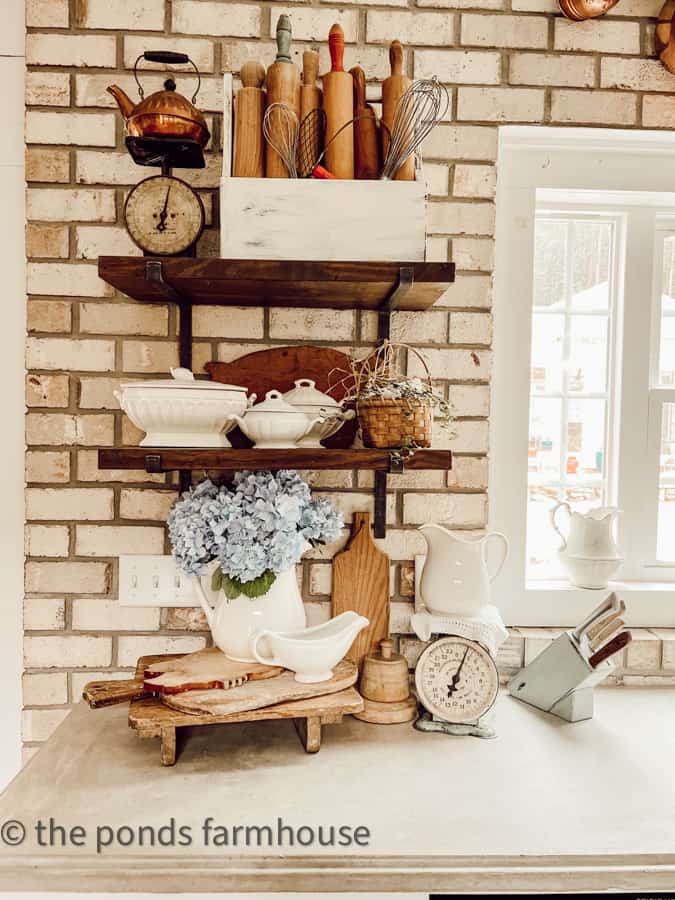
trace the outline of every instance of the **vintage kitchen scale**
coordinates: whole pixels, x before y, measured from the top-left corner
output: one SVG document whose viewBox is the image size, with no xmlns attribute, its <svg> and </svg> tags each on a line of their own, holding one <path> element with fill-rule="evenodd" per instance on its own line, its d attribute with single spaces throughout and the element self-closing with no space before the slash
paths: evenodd
<svg viewBox="0 0 675 900">
<path fill-rule="evenodd" d="M 200 89 L 200 76 L 196 65 L 186 54 L 170 51 L 146 51 L 137 58 L 133 69 L 141 102 L 135 104 L 117 84 L 109 86 L 108 91 L 115 99 L 125 120 L 126 136 L 125 145 L 137 165 L 161 168 L 161 174 L 141 181 L 128 194 L 124 209 L 124 221 L 132 240 L 148 256 L 195 256 L 197 243 L 205 226 L 204 206 L 197 192 L 187 182 L 172 175 L 173 168 L 205 168 L 203 148 L 211 136 L 203 115 L 194 105 Z M 171 65 L 190 63 L 194 68 L 198 82 L 191 101 L 177 92 L 174 78 L 167 77 L 163 89 L 145 97 L 137 69 L 140 60 Z"/>
</svg>

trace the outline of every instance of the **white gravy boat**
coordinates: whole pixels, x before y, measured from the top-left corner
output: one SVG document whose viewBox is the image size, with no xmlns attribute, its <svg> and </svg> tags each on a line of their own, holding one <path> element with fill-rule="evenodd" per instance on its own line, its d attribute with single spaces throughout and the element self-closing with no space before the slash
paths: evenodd
<svg viewBox="0 0 675 900">
<path fill-rule="evenodd" d="M 369 620 L 352 611 L 347 611 L 323 624 L 291 632 L 276 632 L 265 629 L 258 630 L 251 635 L 249 646 L 252 654 L 258 662 L 266 665 L 280 666 L 295 672 L 295 680 L 302 683 L 315 683 L 329 680 L 333 674 L 332 669 L 346 654 L 357 634 L 369 624 Z M 272 654 L 267 657 L 258 651 L 258 645 L 264 638 Z"/>
</svg>

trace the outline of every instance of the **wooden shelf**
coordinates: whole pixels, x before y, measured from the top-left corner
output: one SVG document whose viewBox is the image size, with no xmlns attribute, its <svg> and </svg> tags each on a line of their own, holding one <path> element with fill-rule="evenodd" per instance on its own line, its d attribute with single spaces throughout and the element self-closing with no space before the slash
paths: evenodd
<svg viewBox="0 0 675 900">
<path fill-rule="evenodd" d="M 333 450 L 329 449 L 317 450 L 304 448 L 275 450 L 200 448 L 166 448 L 134 447 L 132 448 L 100 449 L 98 463 L 100 469 L 143 469 L 153 473 L 180 470 L 249 470 L 302 469 L 357 469 L 388 473 L 423 469 L 450 470 L 452 465 L 452 451 L 442 450 L 418 450 L 401 464 L 395 451 L 365 449 Z"/>
<path fill-rule="evenodd" d="M 389 307 L 402 310 L 423 310 L 433 305 L 454 281 L 454 263 L 416 262 L 386 263 L 372 262 L 330 262 L 127 257 L 99 256 L 98 270 L 102 279 L 131 298 L 146 302 L 172 302 L 188 305 L 217 305 L 303 307 L 386 310 L 395 294 L 395 302 Z"/>
</svg>

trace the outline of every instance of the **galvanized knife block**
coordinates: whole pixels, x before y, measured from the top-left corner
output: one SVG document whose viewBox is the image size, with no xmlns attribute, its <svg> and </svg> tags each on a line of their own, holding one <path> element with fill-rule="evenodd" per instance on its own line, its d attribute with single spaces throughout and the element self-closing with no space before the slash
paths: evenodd
<svg viewBox="0 0 675 900">
<path fill-rule="evenodd" d="M 508 690 L 513 697 L 544 711 L 555 715 L 569 722 L 575 722 L 593 718 L 593 688 L 603 680 L 615 668 L 611 662 L 605 661 L 594 669 L 590 665 L 579 644 L 570 632 L 565 632 L 531 662 L 517 673 L 508 684 Z"/>
</svg>

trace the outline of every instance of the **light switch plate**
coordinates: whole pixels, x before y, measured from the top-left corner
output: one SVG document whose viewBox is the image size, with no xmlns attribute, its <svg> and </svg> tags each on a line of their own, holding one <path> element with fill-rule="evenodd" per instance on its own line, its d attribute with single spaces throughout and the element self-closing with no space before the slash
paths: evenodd
<svg viewBox="0 0 675 900">
<path fill-rule="evenodd" d="M 182 572 L 177 566 L 172 556 L 166 555 L 121 555 L 119 559 L 119 603 L 123 606 L 148 607 L 198 607 L 200 604 L 194 593 L 191 577 Z"/>
</svg>

